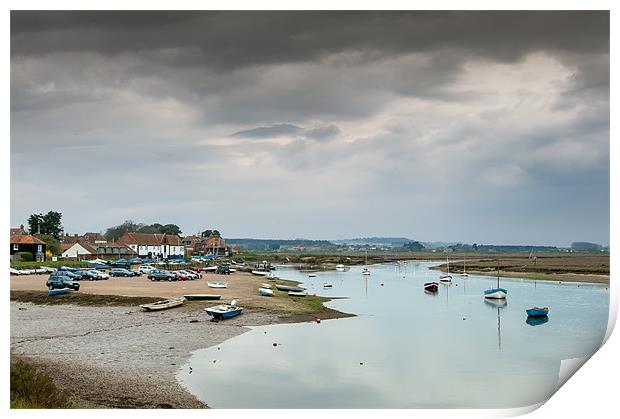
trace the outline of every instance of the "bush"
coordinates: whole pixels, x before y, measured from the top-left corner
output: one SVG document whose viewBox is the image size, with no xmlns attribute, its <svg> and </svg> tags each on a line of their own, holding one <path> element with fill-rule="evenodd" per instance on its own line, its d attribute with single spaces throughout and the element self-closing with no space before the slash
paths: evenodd
<svg viewBox="0 0 620 419">
<path fill-rule="evenodd" d="M 20 256 L 20 260 L 24 262 L 31 262 L 34 260 L 34 256 L 29 252 L 17 252 L 16 254 Z"/>
<path fill-rule="evenodd" d="M 21 360 L 18 360 L 11 363 L 10 372 L 10 402 L 11 408 L 68 408 L 72 406 L 67 394 L 63 391 L 58 389 L 49 376 L 36 370 L 35 367 Z"/>
</svg>

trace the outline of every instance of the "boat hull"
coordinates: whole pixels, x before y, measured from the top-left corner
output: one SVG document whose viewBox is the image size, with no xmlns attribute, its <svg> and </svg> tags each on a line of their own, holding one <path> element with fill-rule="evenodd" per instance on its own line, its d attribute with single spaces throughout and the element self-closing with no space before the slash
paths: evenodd
<svg viewBox="0 0 620 419">
<path fill-rule="evenodd" d="M 192 294 L 188 295 L 184 295 L 185 300 L 219 300 L 221 297 L 221 295 L 207 294 Z"/>
<path fill-rule="evenodd" d="M 288 294 L 289 296 L 294 297 L 306 297 L 307 295 L 307 293 L 303 291 L 301 292 L 289 291 Z"/>
<path fill-rule="evenodd" d="M 432 282 L 430 283 L 425 283 L 424 286 L 425 291 L 427 291 L 433 293 L 438 291 L 438 285 L 436 282 Z"/>
<path fill-rule="evenodd" d="M 48 290 L 48 295 L 51 296 L 60 295 L 69 293 L 70 289 L 68 288 L 61 288 L 63 289 L 58 289 Z"/>
<path fill-rule="evenodd" d="M 530 309 L 527 309 L 526 312 L 528 316 L 533 317 L 540 317 L 547 316 L 549 311 L 548 309 L 542 308 L 534 308 Z"/>
<path fill-rule="evenodd" d="M 227 283 L 218 283 L 208 282 L 207 285 L 212 288 L 227 288 Z"/>
<path fill-rule="evenodd" d="M 263 296 L 273 296 L 273 291 L 269 289 L 263 288 L 259 288 L 259 294 Z"/>
<path fill-rule="evenodd" d="M 205 309 L 206 313 L 215 319 L 220 320 L 226 319 L 239 315 L 242 311 L 244 309 L 239 307 L 233 310 L 228 310 L 226 311 L 220 310 L 216 308 L 207 308 Z"/>
<path fill-rule="evenodd" d="M 506 290 L 502 288 L 494 288 L 496 289 L 492 289 L 486 290 L 484 292 L 484 298 L 491 299 L 506 299 L 507 294 L 507 290 Z"/>
<path fill-rule="evenodd" d="M 305 290 L 302 288 L 297 286 L 293 286 L 276 284 L 275 286 L 276 288 L 277 289 L 281 291 L 296 292 L 302 292 Z"/>
<path fill-rule="evenodd" d="M 146 311 L 156 311 L 178 307 L 184 303 L 184 299 L 177 299 L 173 300 L 165 300 L 159 301 L 155 303 L 147 304 L 140 305 L 141 308 Z"/>
</svg>

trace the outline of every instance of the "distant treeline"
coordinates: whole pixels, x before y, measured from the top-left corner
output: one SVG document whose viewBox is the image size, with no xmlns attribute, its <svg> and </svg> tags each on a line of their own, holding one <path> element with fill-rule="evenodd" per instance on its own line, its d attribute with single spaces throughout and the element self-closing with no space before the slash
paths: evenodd
<svg viewBox="0 0 620 419">
<path fill-rule="evenodd" d="M 403 237 L 366 237 L 364 238 L 357 238 L 337 240 L 331 240 L 332 243 L 339 244 L 352 244 L 361 245 L 366 244 L 383 245 L 402 246 L 406 243 L 410 242 L 413 240 Z"/>
<path fill-rule="evenodd" d="M 315 246 L 319 246 L 323 248 L 328 247 L 333 245 L 330 241 L 324 240 L 294 239 L 290 240 L 280 239 L 261 239 L 239 238 L 226 238 L 226 244 L 233 246 L 238 246 L 245 250 L 258 251 L 272 251 L 280 249 L 281 246 L 302 246 L 306 247 Z"/>
</svg>

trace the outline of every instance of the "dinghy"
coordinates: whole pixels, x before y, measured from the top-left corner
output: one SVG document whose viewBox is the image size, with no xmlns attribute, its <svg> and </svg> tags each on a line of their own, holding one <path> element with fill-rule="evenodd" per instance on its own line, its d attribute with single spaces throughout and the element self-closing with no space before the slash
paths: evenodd
<svg viewBox="0 0 620 419">
<path fill-rule="evenodd" d="M 316 277 L 316 274 L 312 273 L 307 276 L 309 277 Z"/>
<path fill-rule="evenodd" d="M 48 290 L 48 294 L 49 296 L 53 296 L 58 295 L 65 294 L 69 293 L 70 289 L 68 288 L 63 288 L 61 289 L 52 289 Z"/>
<path fill-rule="evenodd" d="M 484 298 L 491 299 L 505 299 L 507 295 L 507 290 L 499 287 L 499 263 L 498 261 L 497 274 L 497 286 L 496 288 L 492 288 L 484 291 Z"/>
<path fill-rule="evenodd" d="M 263 283 L 261 284 L 261 288 L 270 289 L 271 289 L 271 284 Z"/>
<path fill-rule="evenodd" d="M 203 309 L 207 312 L 207 314 L 218 320 L 226 319 L 240 314 L 244 309 L 236 306 L 236 300 L 232 300 L 230 304 L 224 304 Z"/>
<path fill-rule="evenodd" d="M 277 290 L 284 291 L 290 292 L 288 291 L 297 292 L 303 292 L 304 290 L 304 288 L 296 286 L 284 285 L 280 284 L 276 284 L 275 286 Z"/>
<path fill-rule="evenodd" d="M 440 276 L 439 281 L 443 283 L 450 283 L 452 282 L 452 278 L 449 273 L 449 260 L 447 256 L 447 273 Z"/>
<path fill-rule="evenodd" d="M 153 303 L 140 305 L 141 308 L 146 311 L 155 311 L 160 310 L 167 309 L 179 306 L 183 304 L 185 300 L 182 296 L 177 298 L 174 298 L 163 300 Z"/>
<path fill-rule="evenodd" d="M 288 294 L 289 296 L 294 297 L 303 297 L 307 296 L 307 293 L 304 291 L 289 291 Z"/>
<path fill-rule="evenodd" d="M 336 270 L 341 272 L 345 270 L 345 266 L 342 264 L 337 264 L 335 268 Z"/>
<path fill-rule="evenodd" d="M 189 295 L 184 295 L 185 300 L 219 300 L 221 297 L 221 295 L 209 294 L 187 294 Z"/>
<path fill-rule="evenodd" d="M 252 274 L 258 276 L 268 276 L 269 272 L 263 271 L 258 271 L 255 270 L 251 271 Z"/>
<path fill-rule="evenodd" d="M 208 282 L 207 285 L 212 288 L 227 288 L 228 283 L 226 282 Z"/>
<path fill-rule="evenodd" d="M 323 288 L 331 288 L 334 286 L 330 283 L 327 282 L 323 283 Z"/>
<path fill-rule="evenodd" d="M 549 311 L 549 307 L 541 307 L 543 308 L 538 307 L 534 307 L 526 310 L 527 315 L 533 317 L 538 317 L 547 316 Z"/>
<path fill-rule="evenodd" d="M 424 290 L 433 293 L 438 291 L 438 283 L 433 281 L 434 282 L 429 282 L 424 284 Z"/>
<path fill-rule="evenodd" d="M 261 296 L 273 296 L 274 293 L 273 292 L 271 289 L 263 288 L 259 288 L 258 291 Z"/>
</svg>

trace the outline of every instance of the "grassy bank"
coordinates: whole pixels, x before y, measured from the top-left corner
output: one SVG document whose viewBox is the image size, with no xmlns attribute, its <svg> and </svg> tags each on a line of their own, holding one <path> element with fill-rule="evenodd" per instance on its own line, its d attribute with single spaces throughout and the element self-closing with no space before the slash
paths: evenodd
<svg viewBox="0 0 620 419">
<path fill-rule="evenodd" d="M 69 408 L 73 407 L 68 395 L 57 387 L 48 375 L 40 371 L 33 365 L 21 359 L 12 359 L 10 367 L 10 405 L 11 409 L 38 409 Z"/>
<path fill-rule="evenodd" d="M 83 306 L 135 306 L 154 302 L 159 299 L 155 297 L 134 297 L 111 295 L 103 295 L 83 293 L 71 293 L 53 296 L 49 296 L 46 291 L 17 291 L 11 290 L 10 297 L 11 301 L 26 302 L 36 304 L 75 304 Z"/>
<path fill-rule="evenodd" d="M 43 262 L 11 262 L 10 267 L 16 269 L 30 269 L 39 268 L 43 266 L 53 268 L 57 268 L 62 266 L 77 267 L 88 267 L 88 263 L 84 262 L 74 261 L 45 261 Z"/>
</svg>

